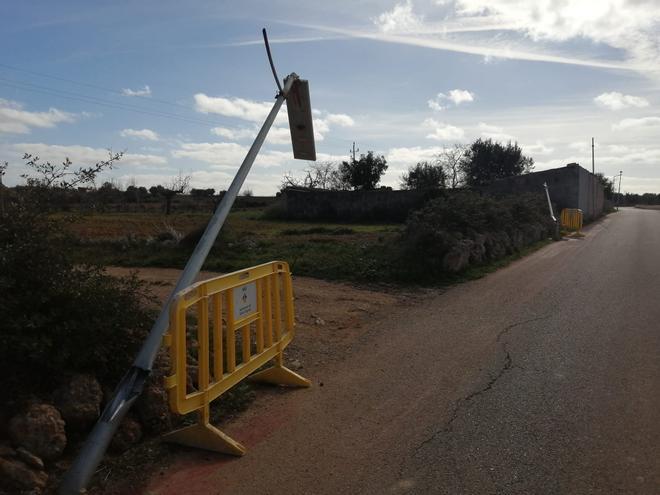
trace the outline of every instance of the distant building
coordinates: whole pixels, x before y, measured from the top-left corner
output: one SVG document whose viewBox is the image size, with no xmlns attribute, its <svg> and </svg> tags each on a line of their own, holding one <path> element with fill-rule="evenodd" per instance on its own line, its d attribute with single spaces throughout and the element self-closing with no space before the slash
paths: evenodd
<svg viewBox="0 0 660 495">
<path fill-rule="evenodd" d="M 564 167 L 536 172 L 497 180 L 488 186 L 484 187 L 484 191 L 497 195 L 502 195 L 526 192 L 543 192 L 543 184 L 547 183 L 549 189 L 551 200 L 557 207 L 556 216 L 565 208 L 578 208 L 582 210 L 585 220 L 590 220 L 602 214 L 604 205 L 604 189 L 599 179 L 590 172 L 576 163 L 571 163 Z"/>
</svg>

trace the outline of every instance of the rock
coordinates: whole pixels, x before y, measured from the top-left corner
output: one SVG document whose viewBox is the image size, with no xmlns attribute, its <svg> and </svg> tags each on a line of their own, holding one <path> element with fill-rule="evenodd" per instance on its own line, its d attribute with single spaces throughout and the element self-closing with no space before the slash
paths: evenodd
<svg viewBox="0 0 660 495">
<path fill-rule="evenodd" d="M 7 488 L 24 491 L 29 491 L 32 493 L 40 493 L 45 487 L 48 480 L 48 475 L 43 471 L 31 468 L 21 461 L 16 459 L 8 459 L 0 458 L 0 482 Z"/>
<path fill-rule="evenodd" d="M 325 321 L 319 317 L 315 318 L 314 324 L 318 326 L 323 326 L 325 325 Z"/>
<path fill-rule="evenodd" d="M 7 436 L 7 429 L 11 414 L 9 411 L 9 407 L 6 408 L 0 407 L 0 438 L 3 438 Z M 9 406 L 6 403 L 5 406 Z"/>
<path fill-rule="evenodd" d="M 469 263 L 470 253 L 473 242 L 468 240 L 460 240 L 444 255 L 442 262 L 443 270 L 453 273 L 461 272 Z"/>
<path fill-rule="evenodd" d="M 149 383 L 145 388 L 143 393 L 136 403 L 136 411 L 141 423 L 148 432 L 159 433 L 170 430 L 172 425 L 167 391 L 161 386 L 154 383 Z"/>
<path fill-rule="evenodd" d="M 110 446 L 113 451 L 117 453 L 122 453 L 129 449 L 132 446 L 139 442 L 142 437 L 142 428 L 139 422 L 134 418 L 130 416 L 126 416 L 122 422 L 113 438 Z"/>
<path fill-rule="evenodd" d="M 42 460 L 38 457 L 33 454 L 22 447 L 19 447 L 16 451 L 18 458 L 29 466 L 42 470 L 44 469 L 44 464 Z"/>
<path fill-rule="evenodd" d="M 486 255 L 489 260 L 496 260 L 505 256 L 508 252 L 510 241 L 507 234 L 503 232 L 498 232 L 496 233 L 490 233 L 486 235 L 485 245 L 486 251 Z"/>
<path fill-rule="evenodd" d="M 519 251 L 521 249 L 525 246 L 525 236 L 522 230 L 518 229 L 514 230 L 511 236 L 511 240 L 515 251 Z"/>
<path fill-rule="evenodd" d="M 294 371 L 299 370 L 303 368 L 303 366 L 300 361 L 296 359 L 297 360 L 294 360 L 290 363 L 289 368 Z"/>
<path fill-rule="evenodd" d="M 248 250 L 252 250 L 258 247 L 258 243 L 255 239 L 246 238 L 241 241 L 241 243 L 242 247 Z"/>
<path fill-rule="evenodd" d="M 470 250 L 469 259 L 469 264 L 479 264 L 483 262 L 486 256 L 486 236 L 482 234 L 476 234 L 476 232 L 473 236 L 473 244 Z"/>
<path fill-rule="evenodd" d="M 90 375 L 82 374 L 74 376 L 63 386 L 57 390 L 54 395 L 54 401 L 56 406 L 61 413 L 68 427 L 77 431 L 85 430 L 97 420 L 100 414 L 100 408 L 103 397 L 103 393 L 101 387 L 96 378 Z"/>
<path fill-rule="evenodd" d="M 33 404 L 23 413 L 19 413 L 10 420 L 9 427 L 9 436 L 14 444 L 23 447 L 30 452 L 45 460 L 53 460 L 61 455 L 66 445 L 65 423 L 62 418 L 60 412 L 54 407 L 49 404 Z"/>
<path fill-rule="evenodd" d="M 16 451 L 8 445 L 4 444 L 0 444 L 0 457 L 13 457 L 17 455 Z"/>
</svg>

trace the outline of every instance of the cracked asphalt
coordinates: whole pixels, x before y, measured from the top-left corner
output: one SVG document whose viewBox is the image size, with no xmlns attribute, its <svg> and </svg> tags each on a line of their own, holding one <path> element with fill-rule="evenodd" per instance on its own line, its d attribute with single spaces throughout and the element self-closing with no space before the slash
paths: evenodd
<svg viewBox="0 0 660 495">
<path fill-rule="evenodd" d="M 265 389 L 253 407 L 224 431 L 246 443 L 249 451 L 241 460 L 190 452 L 150 485 L 147 493 L 316 494 L 426 494 L 660 494 L 660 211 L 624 209 L 587 229 L 585 238 L 555 243 L 483 279 L 425 295 L 412 306 L 393 308 L 385 321 L 366 330 L 342 360 L 328 367 L 306 367 L 301 372 L 314 381 L 312 389 L 285 392 Z"/>
</svg>

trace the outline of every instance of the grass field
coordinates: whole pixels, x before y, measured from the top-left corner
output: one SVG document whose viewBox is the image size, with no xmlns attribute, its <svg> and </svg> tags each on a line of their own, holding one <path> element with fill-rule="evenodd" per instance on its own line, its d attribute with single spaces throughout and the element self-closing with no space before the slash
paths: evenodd
<svg viewBox="0 0 660 495">
<path fill-rule="evenodd" d="M 204 269 L 227 272 L 278 259 L 289 262 L 295 274 L 329 279 L 385 281 L 391 278 L 387 267 L 391 266 L 393 253 L 402 225 L 392 224 L 371 225 L 287 222 L 262 219 L 263 209 L 252 208 L 231 212 L 221 234 L 204 265 Z M 78 216 L 71 225 L 71 231 L 79 240 L 75 250 L 80 260 L 104 265 L 181 268 L 185 264 L 209 218 L 207 213 L 189 213 L 166 215 L 150 213 L 106 213 Z"/>
<path fill-rule="evenodd" d="M 403 224 L 344 224 L 276 221 L 263 218 L 263 208 L 238 209 L 231 213 L 203 268 L 210 271 L 229 272 L 275 260 L 288 261 L 294 274 L 332 280 L 423 285 L 446 285 L 480 277 L 542 247 L 549 241 L 542 241 L 506 257 L 487 264 L 471 267 L 458 274 L 444 274 L 439 278 L 419 270 L 424 262 L 411 265 L 403 259 L 399 244 Z M 209 213 L 180 213 L 167 216 L 157 213 L 103 213 L 77 216 L 69 223 L 71 231 L 77 239 L 74 248 L 79 261 L 111 266 L 138 267 L 181 268 L 185 265 L 202 231 L 210 217 Z M 410 271 L 412 266 L 417 266 L 415 273 Z"/>
</svg>

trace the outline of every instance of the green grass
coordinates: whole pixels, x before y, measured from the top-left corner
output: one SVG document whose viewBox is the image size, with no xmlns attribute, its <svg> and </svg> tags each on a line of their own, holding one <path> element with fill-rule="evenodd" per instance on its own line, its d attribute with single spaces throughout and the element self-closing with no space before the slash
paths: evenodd
<svg viewBox="0 0 660 495">
<path fill-rule="evenodd" d="M 458 282 L 477 279 L 482 277 L 497 270 L 505 267 L 515 261 L 527 256 L 540 249 L 552 243 L 553 241 L 549 239 L 545 239 L 525 247 L 514 253 L 498 260 L 493 261 L 487 264 L 468 268 L 463 272 L 456 275 L 456 280 L 453 282 Z"/>
<path fill-rule="evenodd" d="M 230 272 L 274 260 L 288 261 L 296 274 L 334 280 L 386 280 L 391 277 L 382 269 L 402 227 L 395 224 L 365 225 L 273 221 L 263 219 L 261 209 L 232 211 L 203 268 L 211 271 Z M 119 215 L 114 213 L 87 216 L 78 220 L 72 229 L 81 239 L 75 248 L 79 262 L 95 262 L 105 265 L 183 268 L 195 245 L 210 215 L 188 214 L 165 216 L 144 213 Z M 173 241 L 163 243 L 161 234 L 168 232 L 171 227 L 181 235 L 191 234 L 189 238 L 178 244 Z"/>
<path fill-rule="evenodd" d="M 294 274 L 331 280 L 412 285 L 441 286 L 481 277 L 545 245 L 547 240 L 525 248 L 519 252 L 488 264 L 472 267 L 458 274 L 431 275 L 423 270 L 423 264 L 411 270 L 401 256 L 398 245 L 402 224 L 341 224 L 275 221 L 263 219 L 261 209 L 245 209 L 232 212 L 202 269 L 227 273 L 274 260 L 288 261 Z M 96 235 L 81 239 L 75 249 L 78 261 L 132 267 L 183 268 L 196 244 L 196 236 L 191 236 L 191 241 L 182 243 L 157 241 L 158 233 L 166 231 L 164 225 L 168 225 L 184 235 L 196 230 L 200 232 L 210 215 L 189 213 L 169 216 L 142 213 L 132 214 L 94 214 L 83 219 L 73 230 L 85 232 L 88 224 L 93 223 Z M 136 234 L 124 235 L 126 225 L 135 226 Z"/>
</svg>

